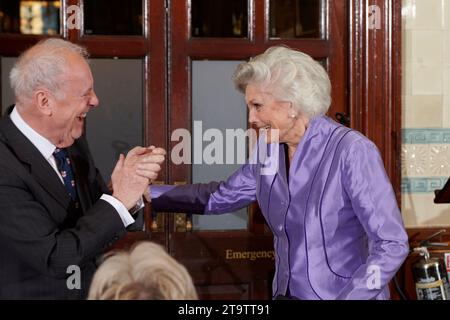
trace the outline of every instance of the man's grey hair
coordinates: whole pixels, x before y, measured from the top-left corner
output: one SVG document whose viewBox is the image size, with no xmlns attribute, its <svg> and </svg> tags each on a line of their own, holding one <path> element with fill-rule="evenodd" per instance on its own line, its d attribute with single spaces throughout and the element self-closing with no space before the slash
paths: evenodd
<svg viewBox="0 0 450 320">
<path fill-rule="evenodd" d="M 71 53 L 81 55 L 87 62 L 88 54 L 85 48 L 62 39 L 54 38 L 50 38 L 41 41 L 21 54 L 10 73 L 10 83 L 17 102 L 22 98 L 31 98 L 37 89 L 46 88 L 54 94 L 61 98 L 64 95 L 60 91 L 61 80 L 69 71 L 65 53 Z"/>
<path fill-rule="evenodd" d="M 329 109 L 331 102 L 331 84 L 327 73 L 320 63 L 316 61 L 306 54 L 283 46 L 276 46 L 268 49 L 248 62 L 242 63 L 238 66 L 233 76 L 233 80 L 237 89 L 243 93 L 245 92 L 247 85 L 261 85 L 278 100 L 283 101 L 291 102 L 296 109 L 298 111 L 311 119 L 319 115 L 325 114 Z"/>
</svg>

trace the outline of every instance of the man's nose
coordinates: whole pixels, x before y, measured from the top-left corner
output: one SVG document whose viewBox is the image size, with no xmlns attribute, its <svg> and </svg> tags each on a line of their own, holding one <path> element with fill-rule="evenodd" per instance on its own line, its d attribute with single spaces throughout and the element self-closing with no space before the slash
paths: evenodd
<svg viewBox="0 0 450 320">
<path fill-rule="evenodd" d="M 99 100 L 95 92 L 93 90 L 92 93 L 91 97 L 89 101 L 89 106 L 92 107 L 97 107 L 99 104 Z"/>
</svg>

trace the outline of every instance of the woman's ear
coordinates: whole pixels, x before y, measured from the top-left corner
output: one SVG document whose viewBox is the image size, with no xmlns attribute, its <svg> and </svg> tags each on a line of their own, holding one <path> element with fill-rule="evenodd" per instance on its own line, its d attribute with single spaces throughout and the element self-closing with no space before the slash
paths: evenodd
<svg viewBox="0 0 450 320">
<path fill-rule="evenodd" d="M 35 92 L 34 96 L 35 104 L 40 113 L 44 115 L 50 116 L 52 115 L 52 111 L 51 100 L 52 98 L 50 94 L 47 90 L 40 89 Z"/>
<path fill-rule="evenodd" d="M 287 105 L 287 109 L 289 113 L 293 113 L 294 111 L 296 114 L 296 109 L 294 107 L 293 103 L 289 101 L 288 101 L 283 102 Z"/>
<path fill-rule="evenodd" d="M 289 105 L 289 116 L 290 118 L 294 118 L 294 119 L 298 117 L 298 112 L 296 108 L 295 108 L 293 103 L 291 102 L 287 102 Z"/>
</svg>

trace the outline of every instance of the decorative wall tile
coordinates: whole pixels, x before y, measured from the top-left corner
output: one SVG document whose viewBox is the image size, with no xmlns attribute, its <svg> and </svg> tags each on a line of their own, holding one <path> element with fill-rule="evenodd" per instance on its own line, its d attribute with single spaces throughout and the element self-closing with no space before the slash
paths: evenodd
<svg viewBox="0 0 450 320">
<path fill-rule="evenodd" d="M 410 61 L 405 61 L 403 64 L 402 86 L 402 95 L 412 95 L 413 72 L 412 68 L 412 62 Z"/>
<path fill-rule="evenodd" d="M 407 95 L 404 97 L 405 105 L 405 110 L 404 114 L 405 118 L 404 122 L 407 128 L 442 128 L 443 118 L 443 97 L 440 93 L 439 95 Z"/>
<path fill-rule="evenodd" d="M 412 63 L 412 37 L 413 31 L 411 30 L 404 30 L 402 37 L 402 47 L 403 45 L 402 52 L 402 61 L 406 63 Z"/>
<path fill-rule="evenodd" d="M 443 23 L 443 27 L 445 31 L 450 30 L 450 1 L 448 0 L 444 0 L 443 3 L 442 15 Z"/>
<path fill-rule="evenodd" d="M 420 227 L 435 227 L 450 226 L 450 204 L 434 204 L 434 194 L 430 192 L 431 193 L 426 193 L 404 194 L 402 198 L 401 210 L 403 219 L 405 226 L 409 228 Z"/>
<path fill-rule="evenodd" d="M 443 98 L 443 121 L 442 119 L 443 127 L 446 128 L 450 128 L 450 95 L 445 95 Z M 450 81 L 449 82 L 449 86 L 450 85 Z M 449 81 L 450 79 L 450 77 L 449 76 Z M 450 75 L 450 73 L 448 74 Z M 450 90 L 450 86 L 449 87 Z"/>
<path fill-rule="evenodd" d="M 442 64 L 438 62 L 438 64 L 426 64 L 412 63 L 412 94 L 415 95 L 442 94 L 442 84 L 443 80 L 442 71 Z"/>
<path fill-rule="evenodd" d="M 450 60 L 445 60 L 443 62 L 443 85 L 442 89 L 443 91 L 443 95 L 447 95 L 446 96 L 450 95 Z M 449 47 L 449 52 L 448 54 L 450 59 L 450 49 Z M 449 37 L 450 39 L 450 35 L 449 33 Z"/>
<path fill-rule="evenodd" d="M 449 145 L 429 145 L 429 168 L 430 174 L 428 175 L 435 176 L 450 176 L 450 149 Z"/>
<path fill-rule="evenodd" d="M 424 176 L 428 167 L 429 149 L 427 145 L 403 145 L 402 147 L 401 160 L 402 176 L 406 176 L 410 177 L 415 176 Z"/>
<path fill-rule="evenodd" d="M 441 30 L 412 30 L 411 47 L 411 54 L 412 62 L 424 66 L 428 66 L 433 65 L 442 61 L 443 57 L 443 36 L 444 32 Z"/>
<path fill-rule="evenodd" d="M 414 24 L 414 12 L 415 8 L 413 2 L 413 0 L 403 0 L 402 3 L 402 24 L 403 30 L 408 30 L 413 28 Z"/>
<path fill-rule="evenodd" d="M 450 144 L 450 128 L 402 128 L 402 143 L 405 144 Z"/>
<path fill-rule="evenodd" d="M 409 178 L 402 178 L 401 189 L 402 193 L 434 193 L 435 190 L 442 189 L 449 177 L 433 177 L 413 178 L 407 177 Z"/>
<path fill-rule="evenodd" d="M 409 6 L 411 9 L 409 13 L 412 15 L 410 17 L 411 21 L 411 28 L 416 29 L 439 29 L 443 28 L 443 15 L 442 13 L 445 0 L 413 0 L 411 1 L 407 1 Z"/>
<path fill-rule="evenodd" d="M 450 225 L 450 205 L 433 203 L 434 191 L 442 188 L 450 176 L 450 0 L 402 0 L 402 121 L 402 145 L 401 154 L 402 192 L 401 211 L 406 227 L 428 227 Z"/>
<path fill-rule="evenodd" d="M 450 176 L 450 145 L 444 144 L 402 144 L 401 160 L 402 176 L 405 177 L 431 177 Z"/>
</svg>

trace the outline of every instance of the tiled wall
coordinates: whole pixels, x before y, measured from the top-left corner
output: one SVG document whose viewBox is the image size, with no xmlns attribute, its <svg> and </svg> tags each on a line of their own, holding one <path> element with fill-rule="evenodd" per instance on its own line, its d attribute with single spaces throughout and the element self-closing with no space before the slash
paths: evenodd
<svg viewBox="0 0 450 320">
<path fill-rule="evenodd" d="M 403 81 L 402 96 L 403 100 L 402 121 L 403 134 L 402 153 L 402 212 L 406 227 L 450 226 L 450 204 L 433 204 L 434 189 L 440 189 L 450 176 L 450 0 L 403 0 L 402 6 L 403 26 L 403 46 L 402 50 L 403 72 Z"/>
</svg>

